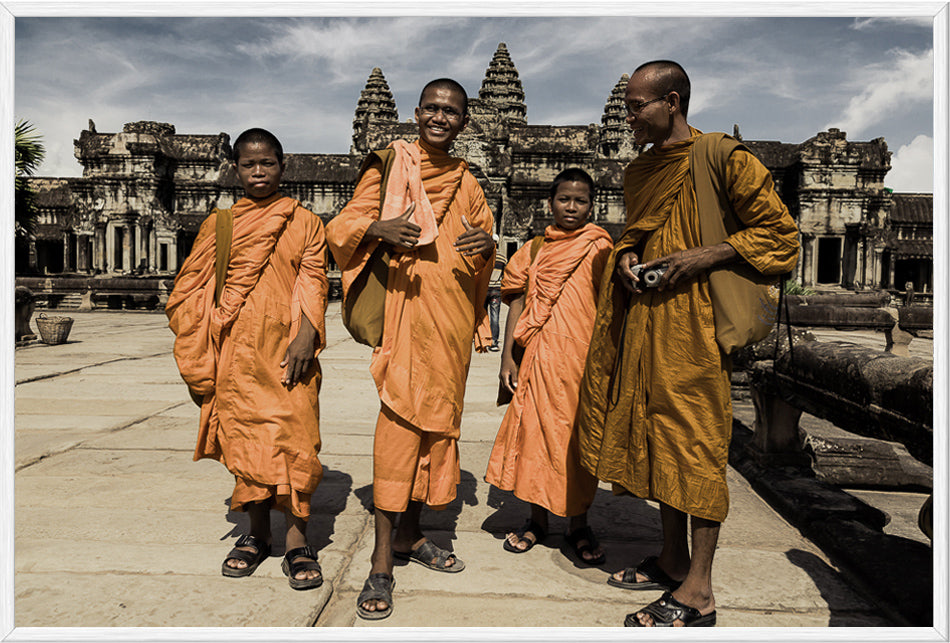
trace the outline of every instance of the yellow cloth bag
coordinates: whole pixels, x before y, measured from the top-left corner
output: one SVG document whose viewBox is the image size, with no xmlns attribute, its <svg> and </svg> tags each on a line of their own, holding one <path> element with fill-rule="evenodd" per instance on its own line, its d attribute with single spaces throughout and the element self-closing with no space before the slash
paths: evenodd
<svg viewBox="0 0 950 643">
<path fill-rule="evenodd" d="M 726 355 L 762 340 L 769 334 L 776 320 L 779 294 L 779 281 L 777 276 L 763 275 L 750 265 L 744 262 L 713 269 L 709 272 L 710 296 L 713 308 L 717 342 Z M 731 206 L 725 187 L 726 163 L 731 153 L 737 149 L 747 149 L 738 140 L 721 133 L 709 133 L 699 137 L 690 149 L 689 168 L 696 194 L 702 246 L 710 246 L 723 242 L 726 238 L 744 227 Z"/>
<path fill-rule="evenodd" d="M 343 323 L 346 329 L 357 342 L 374 348 L 381 345 L 385 313 L 385 302 L 390 260 L 390 251 L 387 244 L 379 243 L 361 271 L 350 286 L 344 298 L 341 314 Z M 357 182 L 375 160 L 382 161 L 379 210 L 382 211 L 385 198 L 387 181 L 396 155 L 395 150 L 388 148 L 371 152 L 363 161 Z"/>
</svg>

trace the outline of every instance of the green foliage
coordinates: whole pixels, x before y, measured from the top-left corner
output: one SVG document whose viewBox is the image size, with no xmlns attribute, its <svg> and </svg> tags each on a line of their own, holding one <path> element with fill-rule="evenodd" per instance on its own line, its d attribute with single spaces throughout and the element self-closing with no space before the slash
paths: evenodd
<svg viewBox="0 0 950 643">
<path fill-rule="evenodd" d="M 784 290 L 786 294 L 791 295 L 805 296 L 816 295 L 815 291 L 801 285 L 797 281 L 789 279 L 784 282 Z"/>
<path fill-rule="evenodd" d="M 15 125 L 15 233 L 19 236 L 31 235 L 35 229 L 37 214 L 36 198 L 27 178 L 33 175 L 45 157 L 45 148 L 42 142 L 42 138 L 31 123 L 21 120 Z"/>
</svg>

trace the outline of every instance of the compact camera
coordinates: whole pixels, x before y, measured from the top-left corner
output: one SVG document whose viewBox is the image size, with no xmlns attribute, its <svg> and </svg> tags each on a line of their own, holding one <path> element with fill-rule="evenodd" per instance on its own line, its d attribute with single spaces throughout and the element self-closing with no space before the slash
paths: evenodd
<svg viewBox="0 0 950 643">
<path fill-rule="evenodd" d="M 668 264 L 661 264 L 652 268 L 643 270 L 643 266 L 639 264 L 632 267 L 631 270 L 635 276 L 639 279 L 638 287 L 656 287 L 662 276 L 668 269 Z"/>
</svg>

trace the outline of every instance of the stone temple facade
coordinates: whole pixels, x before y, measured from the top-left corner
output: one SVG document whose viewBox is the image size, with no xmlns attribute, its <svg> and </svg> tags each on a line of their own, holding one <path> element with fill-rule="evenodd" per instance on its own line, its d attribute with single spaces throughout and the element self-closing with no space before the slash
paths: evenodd
<svg viewBox="0 0 950 643">
<path fill-rule="evenodd" d="M 118 133 L 98 133 L 92 121 L 75 142 L 75 154 L 84 169 L 82 178 L 36 178 L 31 181 L 38 192 L 41 215 L 35 242 L 36 269 L 41 273 L 172 276 L 186 256 L 200 224 L 212 207 L 229 207 L 242 193 L 230 161 L 229 135 L 178 134 L 170 123 L 130 122 Z M 772 172 L 779 192 L 800 226 L 803 252 L 792 278 L 807 286 L 835 286 L 857 289 L 902 289 L 910 281 L 918 293 L 932 291 L 932 195 L 892 195 L 882 184 L 890 166 L 890 153 L 883 138 L 864 142 L 847 141 L 845 133 L 832 128 L 798 144 L 769 141 L 743 141 Z M 639 153 L 625 124 L 622 98 L 628 77 L 624 74 L 612 88 L 605 88 L 605 106 L 599 123 L 568 126 L 529 124 L 523 86 L 504 42 L 491 59 L 477 95 L 469 98 L 470 126 L 457 138 L 453 153 L 466 159 L 484 190 L 495 217 L 501 247 L 508 255 L 552 221 L 546 205 L 548 185 L 561 169 L 578 165 L 592 174 L 599 189 L 593 219 L 617 237 L 625 224 L 622 183 L 624 166 Z M 396 137 L 416 138 L 416 125 L 400 117 L 382 69 L 374 68 L 356 102 L 351 149 L 348 154 L 288 154 L 282 189 L 328 222 L 350 198 L 362 157 L 370 150 L 383 147 Z M 18 275 L 29 269 L 18 265 Z"/>
</svg>

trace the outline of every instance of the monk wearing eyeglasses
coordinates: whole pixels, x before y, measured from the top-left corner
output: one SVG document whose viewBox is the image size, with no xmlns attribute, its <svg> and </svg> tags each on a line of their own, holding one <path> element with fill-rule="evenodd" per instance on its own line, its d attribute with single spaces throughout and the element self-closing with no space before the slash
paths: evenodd
<svg viewBox="0 0 950 643">
<path fill-rule="evenodd" d="M 616 491 L 659 502 L 663 536 L 662 551 L 609 577 L 608 583 L 629 590 L 666 590 L 662 597 L 626 616 L 626 626 L 710 626 L 717 623 L 711 576 L 719 531 L 729 507 L 726 470 L 732 423 L 730 388 L 731 357 L 717 339 L 709 276 L 713 268 L 741 269 L 765 275 L 780 275 L 796 266 L 799 248 L 796 225 L 776 192 L 768 169 L 735 139 L 722 134 L 704 134 L 686 123 L 691 84 L 681 65 L 671 61 L 650 61 L 635 70 L 626 87 L 627 122 L 638 145 L 651 147 L 627 165 L 624 180 L 627 226 L 607 261 L 580 395 L 579 436 L 581 463 L 599 479 L 612 482 Z M 700 211 L 740 223 L 722 242 L 702 244 Z M 648 288 L 647 272 L 662 266 L 666 271 Z M 695 177 L 716 177 L 708 191 Z M 694 145 L 696 166 L 690 166 Z"/>
<path fill-rule="evenodd" d="M 393 141 L 395 158 L 384 187 L 381 163 L 375 161 L 362 174 L 351 200 L 327 226 L 328 244 L 343 273 L 344 305 L 357 276 L 382 243 L 389 251 L 382 336 L 372 355 L 370 369 L 380 395 L 381 407 L 375 431 L 373 488 L 375 540 L 370 573 L 357 600 L 357 614 L 364 619 L 382 619 L 393 613 L 393 558 L 399 558 L 439 572 L 461 572 L 465 565 L 460 558 L 429 540 L 420 530 L 419 519 L 423 505 L 439 511 L 455 499 L 460 476 L 458 445 L 464 393 L 474 337 L 476 350 L 484 353 L 492 343 L 485 302 L 494 258 L 493 219 L 482 190 L 464 160 L 448 155 L 452 143 L 469 122 L 466 91 L 455 80 L 440 78 L 424 86 L 415 115 L 420 137 L 413 142 Z M 380 189 L 386 195 L 380 212 Z"/>
</svg>

